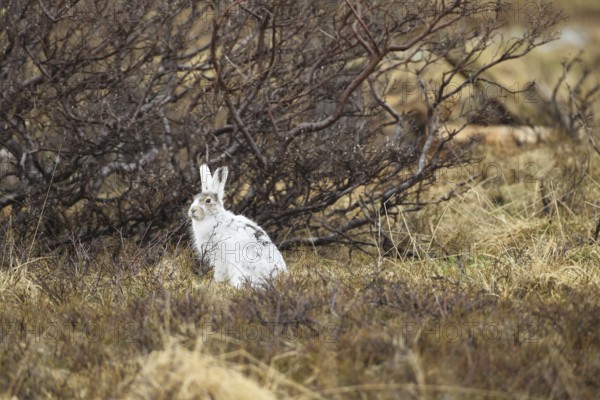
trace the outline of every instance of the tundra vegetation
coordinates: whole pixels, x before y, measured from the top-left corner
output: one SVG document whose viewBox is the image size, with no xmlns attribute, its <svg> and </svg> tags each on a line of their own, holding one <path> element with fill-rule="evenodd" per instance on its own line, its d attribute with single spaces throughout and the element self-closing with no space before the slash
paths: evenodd
<svg viewBox="0 0 600 400">
<path fill-rule="evenodd" d="M 7 0 L 0 3 L 0 337 L 0 392 L 4 398 L 335 398 L 501 399 L 508 398 L 593 398 L 599 392 L 600 240 L 600 136 L 596 127 L 598 76 L 589 67 L 600 60 L 597 2 L 581 0 L 566 5 L 540 1 L 431 0 L 421 1 L 233 1 Z M 260 288 L 235 289 L 212 281 L 191 250 L 186 212 L 200 185 L 198 166 L 231 168 L 225 206 L 256 220 L 282 249 L 289 271 Z"/>
</svg>

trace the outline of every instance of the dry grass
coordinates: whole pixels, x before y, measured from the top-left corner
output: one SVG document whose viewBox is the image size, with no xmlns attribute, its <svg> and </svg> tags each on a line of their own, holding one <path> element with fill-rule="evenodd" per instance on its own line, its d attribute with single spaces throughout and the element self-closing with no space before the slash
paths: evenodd
<svg viewBox="0 0 600 400">
<path fill-rule="evenodd" d="M 406 215 L 404 226 L 396 227 L 395 239 L 413 248 L 414 258 L 387 259 L 338 248 L 302 249 L 286 254 L 291 272 L 262 290 L 247 288 L 238 291 L 196 275 L 194 259 L 187 247 L 158 243 L 144 247 L 114 239 L 102 239 L 90 244 L 74 243 L 69 251 L 48 253 L 4 240 L 0 273 L 0 367 L 0 390 L 5 398 L 108 398 L 221 399 L 240 398 L 345 399 L 349 398 L 482 399 L 593 399 L 600 389 L 597 378 L 600 374 L 600 298 L 600 249 L 590 238 L 598 218 L 600 169 L 595 158 L 581 184 L 571 189 L 569 172 L 577 166 L 577 157 L 559 157 L 550 147 L 526 150 L 507 159 L 488 154 L 485 162 L 498 164 L 504 173 L 504 179 L 483 178 L 462 196 L 419 215 Z M 535 180 L 511 179 L 511 167 L 537 162 Z M 541 201 L 540 178 L 545 177 L 547 204 Z"/>
</svg>

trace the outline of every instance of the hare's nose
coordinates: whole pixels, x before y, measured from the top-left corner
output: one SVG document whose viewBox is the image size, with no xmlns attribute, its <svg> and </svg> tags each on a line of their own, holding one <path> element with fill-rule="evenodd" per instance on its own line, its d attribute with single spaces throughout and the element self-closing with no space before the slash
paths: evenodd
<svg viewBox="0 0 600 400">
<path fill-rule="evenodd" d="M 201 217 L 205 214 L 204 213 L 201 207 L 197 206 L 191 206 L 189 210 L 189 216 L 193 218 L 203 218 Z"/>
</svg>

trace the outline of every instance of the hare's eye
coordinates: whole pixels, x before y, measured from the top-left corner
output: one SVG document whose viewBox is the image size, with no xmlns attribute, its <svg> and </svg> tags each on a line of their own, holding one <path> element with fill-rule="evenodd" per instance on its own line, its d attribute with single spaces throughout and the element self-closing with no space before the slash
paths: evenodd
<svg viewBox="0 0 600 400">
<path fill-rule="evenodd" d="M 205 201 L 206 204 L 210 204 L 212 202 L 211 198 L 207 198 Z"/>
</svg>

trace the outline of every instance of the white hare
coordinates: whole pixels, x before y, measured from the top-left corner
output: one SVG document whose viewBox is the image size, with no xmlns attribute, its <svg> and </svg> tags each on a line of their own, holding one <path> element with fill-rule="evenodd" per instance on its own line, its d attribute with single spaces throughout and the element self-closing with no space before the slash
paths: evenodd
<svg viewBox="0 0 600 400">
<path fill-rule="evenodd" d="M 196 195 L 188 213 L 191 220 L 195 246 L 203 261 L 209 263 L 214 269 L 214 280 L 219 281 L 226 281 L 236 287 L 241 287 L 246 280 L 254 286 L 261 284 L 266 278 L 286 270 L 286 264 L 281 254 L 264 230 L 253 221 L 241 215 L 236 215 L 229 211 L 224 209 L 223 200 L 225 183 L 228 175 L 228 168 L 224 167 L 216 169 L 214 179 L 207 165 L 203 164 L 200 168 L 201 182 L 201 193 Z"/>
</svg>

